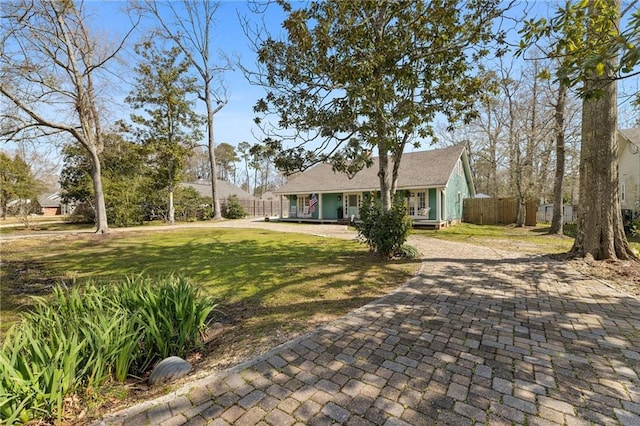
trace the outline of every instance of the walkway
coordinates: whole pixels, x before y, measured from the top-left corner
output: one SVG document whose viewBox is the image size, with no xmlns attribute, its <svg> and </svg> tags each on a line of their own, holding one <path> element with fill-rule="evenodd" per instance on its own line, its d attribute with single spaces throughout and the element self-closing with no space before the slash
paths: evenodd
<svg viewBox="0 0 640 426">
<path fill-rule="evenodd" d="M 189 383 L 170 395 L 138 405 L 101 420 L 101 424 L 150 425 L 271 425 L 276 426 L 345 424 L 349 425 L 510 424 L 547 425 L 616 424 L 640 426 L 640 300 L 585 277 L 549 258 L 505 253 L 463 244 L 431 240 L 416 240 L 426 257 L 420 274 L 400 289 L 323 328 L 288 343 L 231 370 Z"/>
</svg>

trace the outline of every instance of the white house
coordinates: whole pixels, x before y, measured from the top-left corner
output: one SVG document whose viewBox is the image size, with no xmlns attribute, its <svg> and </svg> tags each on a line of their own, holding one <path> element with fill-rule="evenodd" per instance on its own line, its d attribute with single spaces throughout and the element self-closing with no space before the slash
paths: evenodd
<svg viewBox="0 0 640 426">
<path fill-rule="evenodd" d="M 623 210 L 631 210 L 636 214 L 640 214 L 640 128 L 631 128 L 633 129 L 620 130 L 618 134 L 619 156 L 619 178 L 621 206 Z"/>
</svg>

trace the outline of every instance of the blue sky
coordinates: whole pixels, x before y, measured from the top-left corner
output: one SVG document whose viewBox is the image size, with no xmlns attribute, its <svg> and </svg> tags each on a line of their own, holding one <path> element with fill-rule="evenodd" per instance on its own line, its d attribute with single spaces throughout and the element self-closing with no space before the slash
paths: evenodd
<svg viewBox="0 0 640 426">
<path fill-rule="evenodd" d="M 264 93 L 264 88 L 250 85 L 239 70 L 226 72 L 225 77 L 228 89 L 228 104 L 215 116 L 215 133 L 216 143 L 226 142 L 236 146 L 241 140 L 256 144 L 263 136 L 253 122 L 254 115 L 252 109 L 255 103 Z M 216 33 L 213 42 L 218 49 L 231 56 L 239 56 L 246 67 L 255 63 L 255 55 L 242 29 L 238 15 L 244 16 L 257 20 L 256 16 L 252 15 L 245 1 L 235 0 L 222 0 L 216 15 Z M 93 14 L 87 25 L 99 33 L 104 33 L 107 38 L 115 39 L 130 27 L 130 22 L 124 10 L 127 6 L 127 1 L 89 0 L 84 4 Z M 131 89 L 125 82 L 131 81 L 131 68 L 120 73 L 123 81 L 115 83 L 116 90 L 112 93 L 113 102 L 110 106 L 112 111 L 109 121 L 128 117 L 129 113 L 123 101 Z M 529 10 L 529 14 L 547 14 L 555 10 L 551 2 L 531 1 L 519 3 L 518 10 L 511 11 L 512 15 L 522 14 L 523 4 Z M 278 6 L 272 5 L 265 16 L 269 30 L 275 35 L 282 34 L 281 23 L 285 16 Z M 129 47 L 146 35 L 152 23 L 146 20 L 137 30 L 133 36 Z M 638 87 L 638 78 L 633 82 L 626 82 Z M 517 43 L 517 33 L 510 39 Z M 514 22 L 504 22 L 508 26 L 512 26 Z M 134 54 L 130 54 L 127 59 L 132 60 Z M 203 113 L 204 109 L 201 104 L 199 108 Z"/>
<path fill-rule="evenodd" d="M 254 144 L 264 137 L 253 121 L 254 115 L 252 109 L 256 101 L 265 94 L 263 88 L 250 85 L 240 70 L 225 72 L 229 98 L 228 103 L 215 117 L 215 133 L 216 143 L 227 142 L 234 146 L 243 140 Z M 239 56 L 244 66 L 251 67 L 255 62 L 255 55 L 242 29 L 238 15 L 257 21 L 262 18 L 252 14 L 245 1 L 235 0 L 222 0 L 216 15 L 216 32 L 213 44 L 227 55 Z M 128 29 L 129 20 L 124 12 L 128 2 L 100 0 L 88 2 L 89 9 L 94 9 L 98 18 L 91 24 L 108 34 L 117 35 Z M 284 34 L 281 24 L 285 16 L 278 5 L 271 5 L 265 15 L 266 24 L 273 35 Z M 146 35 L 153 23 L 145 20 L 134 35 L 132 43 Z M 549 2 L 528 2 L 526 8 L 536 10 L 536 13 L 545 13 L 549 6 Z M 130 89 L 123 85 L 123 92 L 118 99 L 124 99 Z M 509 28 L 515 24 L 507 19 L 503 24 Z M 513 15 L 521 12 L 513 11 Z M 117 111 L 124 111 L 121 107 Z M 518 43 L 514 37 L 513 42 Z M 200 110 L 204 112 L 203 105 Z M 426 149 L 424 143 L 422 149 Z"/>
<path fill-rule="evenodd" d="M 228 92 L 228 103 L 215 117 L 215 133 L 216 143 L 226 142 L 235 146 L 242 141 L 257 143 L 261 133 L 254 124 L 252 108 L 255 103 L 264 93 L 264 88 L 250 85 L 240 70 L 237 69 L 225 72 L 224 78 Z M 229 0 L 220 2 L 220 6 L 216 13 L 216 29 L 214 37 L 214 47 L 229 56 L 239 57 L 245 66 L 252 66 L 255 62 L 255 53 L 251 50 L 249 41 L 243 32 L 238 15 L 254 18 L 245 1 L 234 1 Z M 86 4 L 97 19 L 91 22 L 92 27 L 111 36 L 116 37 L 129 29 L 130 22 L 124 10 L 128 3 L 121 1 L 92 1 Z M 269 28 L 275 34 L 279 34 L 284 16 L 278 7 L 271 6 L 266 17 Z M 143 21 L 133 36 L 131 46 L 147 34 L 153 23 L 149 21 Z M 115 94 L 116 105 L 127 95 L 130 88 L 121 85 L 122 93 Z M 204 105 L 198 104 L 198 109 L 204 113 Z"/>
</svg>

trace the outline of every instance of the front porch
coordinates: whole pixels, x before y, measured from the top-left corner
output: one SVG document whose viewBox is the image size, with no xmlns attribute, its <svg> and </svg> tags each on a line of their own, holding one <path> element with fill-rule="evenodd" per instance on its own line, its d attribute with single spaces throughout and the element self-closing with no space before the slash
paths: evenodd
<svg viewBox="0 0 640 426">
<path fill-rule="evenodd" d="M 351 223 L 350 219 L 346 218 L 338 219 L 321 219 L 289 217 L 283 217 L 285 218 L 269 219 L 272 221 L 287 223 L 312 224 L 341 225 L 350 225 Z M 413 218 L 413 227 L 416 228 L 439 229 L 448 227 L 452 224 L 448 221 L 439 220 L 441 221 L 427 219 Z M 357 217 L 353 222 L 360 222 Z"/>
<path fill-rule="evenodd" d="M 278 220 L 283 222 L 304 223 L 335 224 L 347 224 L 359 221 L 359 212 L 363 200 L 371 192 L 349 192 L 286 194 L 289 203 L 284 202 L 284 194 L 280 194 L 282 201 Z M 425 227 L 438 229 L 449 226 L 450 222 L 446 215 L 445 193 L 444 188 L 426 188 L 422 189 L 408 190 L 403 191 L 407 204 L 409 216 L 413 219 L 415 227 Z"/>
</svg>

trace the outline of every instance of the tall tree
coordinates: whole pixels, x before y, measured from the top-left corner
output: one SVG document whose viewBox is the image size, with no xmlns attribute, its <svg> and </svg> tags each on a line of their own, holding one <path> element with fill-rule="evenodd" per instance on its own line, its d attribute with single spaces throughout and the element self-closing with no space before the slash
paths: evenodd
<svg viewBox="0 0 640 426">
<path fill-rule="evenodd" d="M 149 167 L 145 148 L 139 144 L 124 140 L 121 134 L 115 133 L 103 134 L 104 148 L 100 155 L 100 159 L 103 169 L 102 177 L 105 194 L 106 209 L 112 225 L 119 226 L 128 226 L 141 224 L 144 220 L 144 209 L 146 201 L 155 190 L 149 171 Z M 91 165 L 89 154 L 76 142 L 65 145 L 62 151 L 64 160 L 64 164 L 60 174 L 60 183 L 63 199 L 68 202 L 92 205 L 92 195 L 90 173 Z"/>
<path fill-rule="evenodd" d="M 37 200 L 41 186 L 34 176 L 30 168 L 21 156 L 16 155 L 12 158 L 4 152 L 0 151 L 0 214 L 5 220 L 8 210 L 8 203 L 11 201 L 16 201 L 20 207 L 19 210 L 30 213 L 30 206 L 34 205 Z"/>
<path fill-rule="evenodd" d="M 624 233 L 619 193 L 617 125 L 617 80 L 638 74 L 633 70 L 640 60 L 640 15 L 637 11 L 638 1 L 632 1 L 622 12 L 619 0 L 589 0 L 579 3 L 568 2 L 551 20 L 528 21 L 521 48 L 542 38 L 558 33 L 557 42 L 566 48 L 558 73 L 558 77 L 565 85 L 576 87 L 583 97 L 582 128 L 582 141 L 580 159 L 580 194 L 577 229 L 577 233 L 572 252 L 576 256 L 592 255 L 595 260 L 635 258 Z M 634 11 L 625 29 L 621 29 L 621 15 L 628 11 Z"/>
<path fill-rule="evenodd" d="M 235 164 L 238 160 L 237 155 L 233 146 L 227 143 L 222 143 L 217 145 L 215 151 L 215 157 L 218 162 L 219 170 L 219 178 L 226 181 L 230 181 L 230 176 L 233 175 L 235 181 Z"/>
<path fill-rule="evenodd" d="M 250 153 L 251 146 L 248 142 L 243 141 L 238 144 L 237 148 L 240 154 L 240 158 L 243 160 L 244 164 L 246 180 L 245 186 L 246 184 L 245 190 L 249 193 L 251 193 L 250 176 L 249 170 L 251 159 L 251 151 Z"/>
<path fill-rule="evenodd" d="M 109 231 L 102 185 L 99 155 L 103 148 L 101 114 L 102 93 L 99 89 L 109 65 L 121 49 L 128 34 L 115 46 L 108 46 L 99 38 L 93 35 L 87 26 L 88 18 L 83 2 L 18 0 L 3 3 L 2 32 L 0 55 L 0 95 L 14 107 L 1 111 L 3 124 L 2 138 L 17 139 L 28 130 L 38 129 L 41 136 L 63 132 L 77 140 L 90 155 L 92 168 L 91 173 L 95 203 L 97 233 L 105 233 Z"/>
<path fill-rule="evenodd" d="M 420 140 L 433 135 L 432 125 L 437 114 L 443 114 L 451 123 L 469 118 L 476 97 L 483 84 L 475 74 L 477 61 L 488 54 L 486 44 L 502 36 L 501 31 L 494 37 L 493 19 L 502 14 L 501 2 L 491 0 L 442 2 L 412 1 L 403 2 L 370 0 L 354 2 L 314 2 L 295 11 L 289 3 L 282 2 L 288 15 L 283 24 L 288 39 L 279 41 L 271 37 L 257 42 L 258 68 L 255 72 L 245 70 L 250 80 L 265 87 L 268 93 L 253 108 L 262 117 L 276 116 L 278 128 L 291 130 L 290 136 L 304 142 L 288 149 L 282 144 L 283 131 L 267 132 L 272 138 L 271 147 L 280 153 L 275 160 L 279 168 L 289 173 L 306 168 L 319 161 L 330 161 L 335 169 L 352 174 L 372 163 L 372 150 L 377 150 L 379 161 L 378 175 L 383 209 L 389 212 L 397 184 L 398 171 L 406 144 L 420 145 Z"/>
<path fill-rule="evenodd" d="M 215 15 L 219 4 L 209 0 L 185 0 L 178 2 L 160 2 L 153 0 L 136 0 L 137 7 L 141 10 L 154 16 L 162 29 L 162 33 L 173 41 L 181 50 L 196 71 L 200 81 L 201 86 L 198 97 L 206 106 L 207 140 L 211 170 L 210 175 L 211 180 L 214 212 L 213 219 L 217 220 L 222 219 L 217 181 L 217 164 L 215 154 L 215 148 L 214 117 L 228 102 L 226 90 L 223 83 L 222 74 L 230 68 L 228 61 L 215 56 L 214 33 Z M 163 4 L 167 9 L 169 13 L 168 19 L 162 10 Z"/>
<path fill-rule="evenodd" d="M 554 107 L 555 112 L 554 117 L 555 150 L 556 162 L 556 166 L 554 180 L 554 203 L 552 220 L 549 232 L 551 234 L 564 235 L 563 194 L 566 156 L 565 153 L 565 115 L 567 92 L 567 87 L 563 82 L 559 81 L 557 85 L 557 98 Z"/>
<path fill-rule="evenodd" d="M 189 61 L 180 58 L 182 54 L 181 49 L 175 47 L 165 50 L 158 51 L 152 43 L 148 41 L 135 47 L 142 60 L 136 68 L 135 87 L 126 100 L 135 110 L 142 110 L 143 114 L 134 114 L 130 117 L 136 126 L 143 144 L 148 148 L 155 167 L 155 181 L 160 187 L 167 188 L 169 193 L 169 223 L 173 224 L 175 220 L 173 200 L 173 192 L 176 184 L 181 181 L 184 167 L 187 158 L 201 136 L 199 129 L 203 119 L 192 109 L 193 103 L 188 97 L 196 91 L 196 79 L 188 75 Z"/>
</svg>

